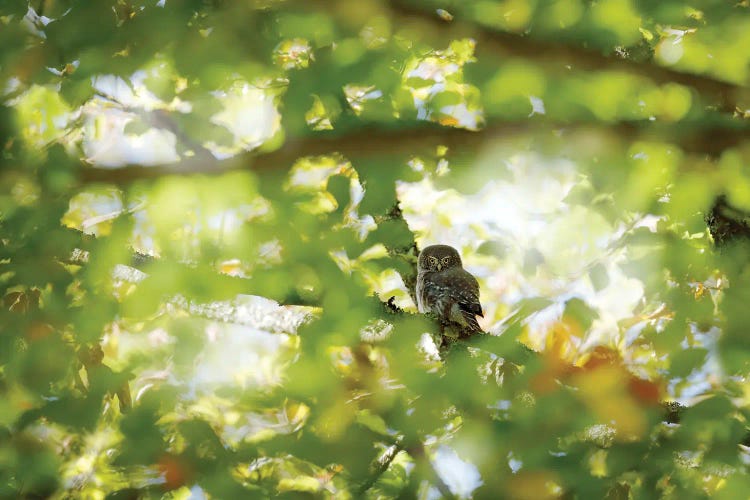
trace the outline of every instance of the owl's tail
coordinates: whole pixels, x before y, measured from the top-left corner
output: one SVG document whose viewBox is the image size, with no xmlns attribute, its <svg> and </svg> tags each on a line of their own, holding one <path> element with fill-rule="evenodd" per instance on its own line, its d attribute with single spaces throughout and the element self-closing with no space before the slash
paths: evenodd
<svg viewBox="0 0 750 500">
<path fill-rule="evenodd" d="M 477 315 L 483 317 L 481 307 L 478 312 L 468 310 L 462 307 L 461 310 L 462 318 L 464 321 L 464 326 L 473 333 L 484 333 L 478 322 L 476 318 Z"/>
</svg>

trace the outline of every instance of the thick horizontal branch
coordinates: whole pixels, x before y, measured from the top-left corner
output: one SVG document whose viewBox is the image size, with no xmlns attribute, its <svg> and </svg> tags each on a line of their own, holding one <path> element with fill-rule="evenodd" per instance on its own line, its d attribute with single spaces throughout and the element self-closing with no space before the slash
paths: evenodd
<svg viewBox="0 0 750 500">
<path fill-rule="evenodd" d="M 439 126 L 428 122 L 400 120 L 393 125 L 380 123 L 339 131 L 312 132 L 308 135 L 290 139 L 279 150 L 249 152 L 222 161 L 205 154 L 187 158 L 172 164 L 154 166 L 130 165 L 115 169 L 81 168 L 80 179 L 83 183 L 100 182 L 123 185 L 142 179 L 152 179 L 170 175 L 206 174 L 214 175 L 240 169 L 249 169 L 258 173 L 284 171 L 299 158 L 337 153 L 352 161 L 389 156 L 411 156 L 423 150 L 434 151 L 436 146 L 446 146 L 452 151 L 479 151 L 484 144 L 497 138 L 510 138 L 535 133 L 539 135 L 575 133 L 582 130 L 596 129 L 623 141 L 646 140 L 662 140 L 676 145 L 686 152 L 716 157 L 725 150 L 750 139 L 747 125 L 738 120 L 735 129 L 725 126 L 709 128 L 699 124 L 635 122 L 608 123 L 599 121 L 568 123 L 553 122 L 541 116 L 519 122 L 491 121 L 485 129 L 475 131 Z M 659 83 L 675 82 L 692 87 L 718 109 L 734 112 L 738 105 L 737 97 L 750 97 L 750 89 L 702 75 L 685 73 L 646 62 L 640 62 L 603 54 L 597 51 L 495 30 L 473 23 L 455 21 L 446 22 L 433 13 L 413 6 L 408 1 L 392 0 L 389 5 L 397 22 L 405 24 L 415 21 L 429 24 L 433 35 L 447 40 L 468 36 L 475 37 L 480 59 L 483 51 L 487 56 L 496 58 L 519 57 L 551 64 L 568 70 L 621 70 L 645 76 Z"/>
<path fill-rule="evenodd" d="M 393 13 L 406 21 L 412 18 L 429 24 L 441 39 L 450 40 L 469 33 L 476 41 L 478 56 L 489 53 L 499 58 L 516 57 L 546 63 L 551 63 L 559 67 L 574 70 L 607 70 L 622 71 L 641 75 L 661 84 L 672 82 L 691 87 L 701 94 L 706 101 L 720 110 L 731 113 L 740 108 L 744 109 L 750 106 L 750 91 L 747 87 L 716 79 L 709 76 L 684 72 L 658 65 L 652 62 L 642 62 L 617 56 L 609 56 L 594 50 L 562 43 L 546 41 L 523 35 L 499 31 L 474 23 L 462 21 L 458 18 L 448 23 L 435 13 L 415 6 L 411 2 L 402 0 L 391 0 L 390 5 Z"/>
<path fill-rule="evenodd" d="M 674 144 L 688 153 L 717 157 L 725 150 L 750 140 L 750 133 L 743 128 L 731 129 L 722 128 L 688 131 L 676 126 L 645 125 L 631 122 L 607 125 L 599 123 L 557 124 L 535 119 L 530 119 L 522 122 L 498 122 L 478 131 L 441 126 L 424 121 L 400 122 L 398 127 L 370 125 L 348 132 L 325 131 L 312 133 L 308 136 L 288 141 L 283 147 L 274 151 L 254 151 L 223 160 L 200 158 L 187 158 L 176 163 L 154 166 L 132 165 L 111 169 L 96 168 L 89 165 L 82 166 L 78 176 L 82 183 L 104 183 L 124 185 L 140 180 L 154 179 L 169 175 L 189 175 L 194 174 L 217 175 L 240 169 L 248 169 L 257 173 L 286 171 L 297 159 L 309 156 L 339 154 L 352 161 L 398 156 L 407 157 L 423 153 L 434 154 L 436 146 L 447 146 L 450 152 L 480 151 L 483 145 L 496 140 L 518 138 L 532 134 L 536 137 L 563 138 L 583 132 L 609 133 L 611 137 L 623 142 L 639 140 L 659 140 Z"/>
</svg>

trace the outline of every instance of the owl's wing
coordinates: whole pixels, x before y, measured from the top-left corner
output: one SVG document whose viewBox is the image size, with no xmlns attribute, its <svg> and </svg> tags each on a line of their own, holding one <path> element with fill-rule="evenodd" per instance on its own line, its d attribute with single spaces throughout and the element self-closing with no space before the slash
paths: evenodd
<svg viewBox="0 0 750 500">
<path fill-rule="evenodd" d="M 462 308 L 471 313 L 483 317 L 483 313 L 479 299 L 479 286 L 475 277 L 463 269 L 459 269 L 460 273 L 463 275 L 461 280 L 460 280 L 463 286 L 456 287 L 458 292 L 457 298 Z"/>
<path fill-rule="evenodd" d="M 476 316 L 483 317 L 483 313 L 479 298 L 479 288 L 477 280 L 468 272 L 461 268 L 455 268 L 444 273 L 444 277 L 451 285 L 445 288 L 448 290 L 453 301 L 458 307 L 459 318 L 454 318 L 458 323 L 464 323 L 469 328 L 474 331 L 482 331 L 476 319 Z"/>
<path fill-rule="evenodd" d="M 461 313 L 469 328 L 474 331 L 482 331 L 476 319 L 476 316 L 484 317 L 481 305 L 479 301 L 479 295 L 478 286 L 473 276 L 469 275 L 476 286 L 474 289 L 460 292 L 458 303 Z"/>
</svg>

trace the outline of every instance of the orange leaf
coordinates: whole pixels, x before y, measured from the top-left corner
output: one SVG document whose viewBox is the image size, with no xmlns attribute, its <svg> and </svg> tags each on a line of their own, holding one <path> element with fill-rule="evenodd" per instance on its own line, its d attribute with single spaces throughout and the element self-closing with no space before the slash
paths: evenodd
<svg viewBox="0 0 750 500">
<path fill-rule="evenodd" d="M 29 326 L 26 331 L 26 337 L 31 341 L 36 341 L 45 338 L 51 334 L 54 330 L 52 326 L 46 323 L 44 323 L 37 321 L 33 321 Z"/>
<path fill-rule="evenodd" d="M 621 360 L 619 352 L 604 346 L 597 346 L 590 354 L 589 358 L 583 365 L 584 370 L 589 371 L 593 371 L 604 366 L 617 366 L 621 365 Z"/>
<path fill-rule="evenodd" d="M 662 398 L 662 387 L 660 383 L 648 380 L 641 379 L 632 375 L 628 381 L 628 391 L 633 398 L 640 403 L 648 405 L 660 405 Z"/>
<path fill-rule="evenodd" d="M 459 125 L 459 122 L 455 117 L 451 116 L 442 116 L 438 121 L 440 125 L 455 127 Z"/>
<path fill-rule="evenodd" d="M 168 490 L 173 490 L 181 487 L 187 484 L 191 479 L 193 475 L 192 468 L 182 459 L 178 456 L 166 454 L 162 456 L 157 465 L 158 469 L 165 479 L 165 488 Z"/>
</svg>

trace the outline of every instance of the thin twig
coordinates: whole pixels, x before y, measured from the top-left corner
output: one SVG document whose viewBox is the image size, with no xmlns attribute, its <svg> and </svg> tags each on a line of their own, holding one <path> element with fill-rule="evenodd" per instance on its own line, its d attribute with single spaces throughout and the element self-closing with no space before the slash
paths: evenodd
<svg viewBox="0 0 750 500">
<path fill-rule="evenodd" d="M 358 490 L 358 496 L 364 495 L 380 478 L 388 469 L 399 452 L 403 450 L 400 442 L 397 442 L 386 449 L 384 453 L 379 458 L 377 461 L 377 465 L 364 483 L 360 487 Z"/>
<path fill-rule="evenodd" d="M 422 460 L 429 468 L 432 474 L 432 479 L 435 485 L 443 497 L 447 499 L 452 499 L 456 497 L 442 478 L 432 462 L 429 458 L 424 444 L 420 441 L 416 447 L 412 449 L 411 453 L 415 460 Z"/>
</svg>

